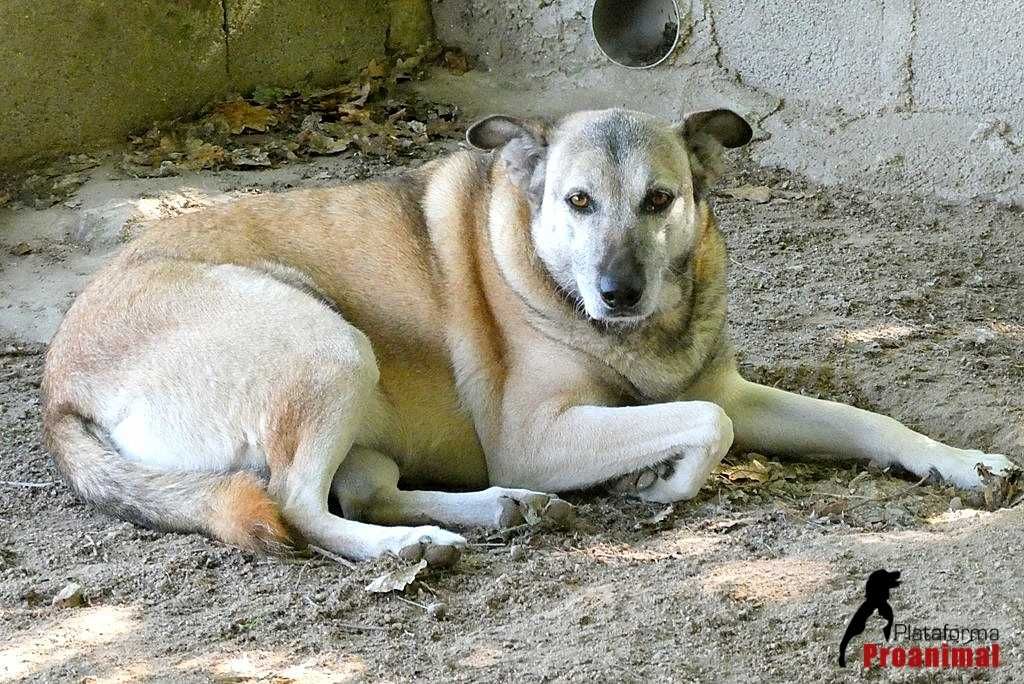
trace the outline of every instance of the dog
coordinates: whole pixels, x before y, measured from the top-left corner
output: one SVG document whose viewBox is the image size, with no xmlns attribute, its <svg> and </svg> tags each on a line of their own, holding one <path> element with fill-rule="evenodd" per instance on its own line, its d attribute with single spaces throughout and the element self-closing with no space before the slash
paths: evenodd
<svg viewBox="0 0 1024 684">
<path fill-rule="evenodd" d="M 890 638 L 894 620 L 894 613 L 889 601 L 891 590 L 900 586 L 900 571 L 889 572 L 883 569 L 872 572 L 869 576 L 865 588 L 865 599 L 852 616 L 840 643 L 838 661 L 840 666 L 845 667 L 847 646 L 852 639 L 865 631 L 867 624 L 867 619 L 875 612 L 887 622 L 883 627 L 883 634 L 887 642 Z"/>
<path fill-rule="evenodd" d="M 391 553 L 441 566 L 455 561 L 466 540 L 448 529 L 568 519 L 573 509 L 555 494 L 612 481 L 648 502 L 669 502 L 693 498 L 730 446 L 779 455 L 827 454 L 902 467 L 920 477 L 935 472 L 959 487 L 979 487 L 978 463 L 999 474 L 1011 465 L 1005 456 L 947 447 L 880 415 L 747 382 L 739 375 L 726 328 L 725 246 L 708 201 L 708 189 L 722 170 L 724 150 L 748 144 L 753 130 L 740 115 L 725 109 L 695 112 L 676 124 L 643 113 L 616 109 L 571 114 L 551 123 L 492 115 L 467 130 L 470 147 L 392 179 L 254 197 L 154 224 L 102 269 L 69 310 L 48 350 L 43 381 L 44 437 L 60 471 L 81 498 L 123 518 L 156 529 L 200 532 L 241 548 L 271 551 L 304 542 L 356 561 Z"/>
</svg>

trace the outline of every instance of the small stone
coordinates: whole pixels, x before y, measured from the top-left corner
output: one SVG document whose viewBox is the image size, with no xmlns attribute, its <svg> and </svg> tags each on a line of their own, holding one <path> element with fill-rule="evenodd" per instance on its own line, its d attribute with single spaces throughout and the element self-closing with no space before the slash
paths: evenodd
<svg viewBox="0 0 1024 684">
<path fill-rule="evenodd" d="M 882 346 L 878 342 L 873 340 L 866 342 L 863 346 L 863 352 L 866 354 L 877 354 L 882 352 Z"/>
<path fill-rule="evenodd" d="M 905 303 L 913 303 L 922 301 L 925 297 L 924 293 L 919 290 L 905 290 L 888 295 L 890 300 Z"/>
<path fill-rule="evenodd" d="M 15 256 L 24 256 L 30 254 L 34 251 L 31 245 L 27 242 L 20 242 L 11 248 L 11 253 Z"/>
<path fill-rule="evenodd" d="M 992 342 L 996 337 L 995 332 L 986 328 L 979 328 L 974 329 L 974 345 L 980 347 L 985 346 Z"/>
<path fill-rule="evenodd" d="M 524 560 L 527 556 L 527 552 L 524 546 L 516 544 L 510 547 L 510 556 L 511 560 L 518 562 Z"/>
<path fill-rule="evenodd" d="M 950 511 L 958 511 L 963 509 L 963 503 L 960 497 L 953 497 L 949 502 L 949 507 Z"/>
<path fill-rule="evenodd" d="M 52 599 L 52 606 L 59 608 L 71 608 L 81 606 L 83 602 L 82 587 L 76 583 L 69 583 L 59 592 Z"/>
<path fill-rule="evenodd" d="M 426 608 L 426 613 L 431 619 L 440 620 L 446 616 L 447 610 L 447 605 L 443 602 L 432 602 Z"/>
</svg>

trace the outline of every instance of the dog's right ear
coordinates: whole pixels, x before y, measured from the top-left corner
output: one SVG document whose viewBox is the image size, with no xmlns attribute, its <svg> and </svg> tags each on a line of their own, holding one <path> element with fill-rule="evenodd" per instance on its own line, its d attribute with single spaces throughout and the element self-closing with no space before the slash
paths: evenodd
<svg viewBox="0 0 1024 684">
<path fill-rule="evenodd" d="M 739 115 L 727 109 L 715 109 L 688 114 L 681 123 L 676 125 L 676 131 L 682 138 L 689 152 L 694 188 L 694 197 L 699 200 L 707 190 L 723 173 L 722 153 L 724 149 L 736 148 L 747 144 L 752 138 L 752 127 Z"/>
<path fill-rule="evenodd" d="M 545 166 L 547 149 L 547 125 L 540 121 L 526 120 L 503 116 L 490 116 L 471 125 L 467 131 L 466 138 L 469 144 L 478 149 L 490 151 L 500 148 L 500 157 L 510 180 L 523 191 L 535 212 L 539 208 L 543 195 Z"/>
</svg>

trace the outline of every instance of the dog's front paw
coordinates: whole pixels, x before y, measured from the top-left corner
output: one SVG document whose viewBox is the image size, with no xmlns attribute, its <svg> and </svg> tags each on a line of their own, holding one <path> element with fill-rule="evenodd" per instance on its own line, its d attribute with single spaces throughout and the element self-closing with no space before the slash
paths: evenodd
<svg viewBox="0 0 1024 684">
<path fill-rule="evenodd" d="M 1019 467 L 1004 454 L 990 454 L 977 450 L 968 450 L 949 448 L 947 452 L 928 459 L 918 468 L 910 468 L 914 473 L 922 477 L 933 471 L 944 480 L 962 489 L 980 489 L 984 483 L 983 475 L 1003 477 Z"/>
<path fill-rule="evenodd" d="M 978 450 L 965 450 L 965 459 L 971 466 L 970 477 L 965 479 L 965 484 L 958 485 L 967 488 L 979 488 L 984 484 L 986 476 L 1006 477 L 1012 471 L 1021 468 L 1003 454 L 988 454 Z"/>
<path fill-rule="evenodd" d="M 689 499 L 697 495 L 712 471 L 720 462 L 733 443 L 732 421 L 720 410 L 709 422 L 706 437 L 699 446 L 688 448 L 679 456 L 622 477 L 612 484 L 613 491 L 633 495 L 650 502 L 667 503 Z"/>
<path fill-rule="evenodd" d="M 454 566 L 460 558 L 462 549 L 466 544 L 466 540 L 462 536 L 435 526 L 420 526 L 406 529 L 406 533 L 394 540 L 394 545 L 399 547 L 396 555 L 405 560 L 412 561 L 426 560 L 428 566 L 441 568 Z"/>
</svg>

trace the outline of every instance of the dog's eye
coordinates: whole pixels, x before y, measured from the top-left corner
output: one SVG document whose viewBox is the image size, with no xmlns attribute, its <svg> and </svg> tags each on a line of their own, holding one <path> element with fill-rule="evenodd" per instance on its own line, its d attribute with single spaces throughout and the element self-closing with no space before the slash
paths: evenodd
<svg viewBox="0 0 1024 684">
<path fill-rule="evenodd" d="M 574 208 L 578 210 L 583 210 L 589 207 L 591 203 L 591 199 L 590 196 L 583 192 L 575 192 L 567 197 L 568 203 Z"/>
<path fill-rule="evenodd" d="M 671 204 L 674 199 L 672 195 L 667 192 L 659 190 L 655 190 L 648 193 L 644 199 L 642 207 L 645 212 L 652 213 L 663 211 Z"/>
</svg>

